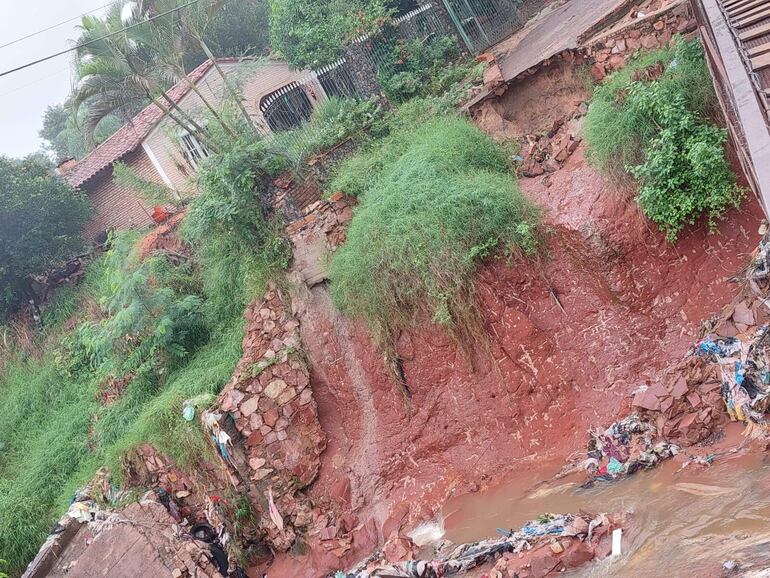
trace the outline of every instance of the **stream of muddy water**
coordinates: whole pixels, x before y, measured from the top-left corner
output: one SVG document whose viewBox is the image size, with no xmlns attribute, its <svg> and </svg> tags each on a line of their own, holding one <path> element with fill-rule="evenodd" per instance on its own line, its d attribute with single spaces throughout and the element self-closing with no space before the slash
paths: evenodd
<svg viewBox="0 0 770 578">
<path fill-rule="evenodd" d="M 669 461 L 658 468 L 612 483 L 599 483 L 589 489 L 580 489 L 580 480 L 542 483 L 538 480 L 552 479 L 561 465 L 550 464 L 524 472 L 514 481 L 481 493 L 458 497 L 450 501 L 445 509 L 446 538 L 456 543 L 471 541 L 495 535 L 497 528 L 516 528 L 545 512 L 559 513 L 576 511 L 629 513 L 628 523 L 623 535 L 622 556 L 591 563 L 568 576 L 599 577 L 619 576 L 656 577 L 719 576 L 723 574 L 722 565 L 728 560 L 738 560 L 744 567 L 763 568 L 770 567 L 770 460 L 761 451 L 735 453 L 718 456 L 710 467 L 695 466 L 681 469 L 681 462 Z M 741 425 L 730 424 L 727 438 L 740 443 Z"/>
</svg>

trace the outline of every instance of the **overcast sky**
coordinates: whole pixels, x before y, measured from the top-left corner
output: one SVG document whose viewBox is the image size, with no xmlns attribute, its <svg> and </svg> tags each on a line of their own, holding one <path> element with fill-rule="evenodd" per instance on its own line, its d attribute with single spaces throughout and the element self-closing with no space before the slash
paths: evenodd
<svg viewBox="0 0 770 578">
<path fill-rule="evenodd" d="M 36 151 L 43 145 L 37 134 L 42 125 L 42 115 L 48 105 L 62 102 L 68 94 L 71 86 L 71 53 L 0 78 L 0 154 L 20 157 Z M 0 45 L 74 17 L 107 4 L 108 0 L 0 0 Z M 67 48 L 69 40 L 74 40 L 77 36 L 77 20 L 8 47 L 0 48 L 0 71 L 4 71 Z"/>
</svg>

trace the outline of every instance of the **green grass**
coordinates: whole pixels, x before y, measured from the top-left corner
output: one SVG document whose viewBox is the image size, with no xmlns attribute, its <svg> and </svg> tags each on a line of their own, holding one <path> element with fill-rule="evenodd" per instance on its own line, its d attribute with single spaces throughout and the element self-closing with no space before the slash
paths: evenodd
<svg viewBox="0 0 770 578">
<path fill-rule="evenodd" d="M 624 95 L 632 85 L 639 85 L 643 82 L 632 82 L 632 76 L 660 62 L 666 69 L 657 82 L 663 91 L 672 96 L 682 96 L 686 110 L 710 121 L 721 118 L 721 113 L 708 68 L 697 40 L 691 41 L 680 41 L 674 46 L 651 52 L 641 52 L 624 68 L 608 77 L 596 90 L 591 101 L 583 132 L 588 148 L 588 158 L 595 165 L 620 182 L 627 181 L 628 175 L 626 167 L 640 164 L 644 159 L 643 151 L 659 133 L 660 128 L 649 112 L 637 106 Z"/>
<path fill-rule="evenodd" d="M 472 331 L 476 308 L 473 293 L 473 275 L 479 263 L 492 254 L 518 251 L 530 254 L 535 251 L 539 213 L 519 192 L 510 172 L 506 152 L 469 122 L 454 115 L 436 117 L 421 123 L 413 121 L 413 115 L 422 105 L 418 103 L 393 120 L 389 135 L 344 164 L 336 181 L 337 189 L 358 194 L 360 201 L 349 230 L 347 241 L 334 255 L 331 268 L 332 295 L 336 305 L 346 314 L 364 319 L 381 345 L 387 347 L 399 330 L 421 321 L 432 321 L 442 325 L 462 341 Z"/>
<path fill-rule="evenodd" d="M 131 304 L 104 318 L 118 295 L 125 291 L 137 267 L 133 259 L 135 234 L 116 240 L 115 249 L 90 265 L 85 279 L 79 287 L 60 290 L 46 310 L 44 333 L 39 336 L 34 351 L 9 350 L 0 374 L 0 404 L 7 416 L 0 424 L 0 558 L 8 560 L 12 573 L 19 573 L 37 551 L 55 521 L 62 515 L 75 491 L 89 481 L 100 467 L 107 466 L 118 482 L 122 474 L 121 458 L 139 444 L 149 442 L 186 468 L 193 469 L 211 451 L 197 420 L 189 423 L 182 418 L 183 401 L 193 398 L 199 410 L 211 405 L 223 385 L 228 381 L 242 352 L 243 321 L 241 315 L 229 315 L 208 332 L 208 340 L 178 359 L 164 356 L 159 348 L 150 358 L 137 360 L 138 366 L 130 366 L 131 354 L 122 354 L 117 342 L 104 357 L 86 357 L 77 336 L 84 326 L 99 337 L 99 331 L 107 332 L 118 315 L 137 308 Z M 196 287 L 187 267 L 152 266 L 154 287 L 184 300 L 179 291 Z M 100 385 L 116 366 L 122 369 L 128 364 L 137 374 L 117 401 L 108 407 L 101 403 Z M 76 328 L 66 332 L 64 325 L 72 315 L 79 322 Z M 151 307 L 176 301 L 147 300 Z M 143 330 L 135 335 L 151 336 L 153 329 Z"/>
</svg>

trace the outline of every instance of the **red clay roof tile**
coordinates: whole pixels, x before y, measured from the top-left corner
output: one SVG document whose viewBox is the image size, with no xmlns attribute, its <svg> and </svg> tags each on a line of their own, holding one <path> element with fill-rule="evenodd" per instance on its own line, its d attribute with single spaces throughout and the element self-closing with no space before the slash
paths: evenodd
<svg viewBox="0 0 770 578">
<path fill-rule="evenodd" d="M 142 142 L 164 115 L 163 111 L 155 105 L 151 104 L 140 112 L 128 123 L 124 125 L 115 133 L 80 161 L 63 176 L 64 180 L 77 189 L 97 174 L 140 146 Z M 180 81 L 166 92 L 175 103 L 179 103 L 185 95 L 189 93 L 190 88 L 186 81 Z M 188 75 L 193 82 L 199 82 L 212 66 L 211 60 L 207 60 L 195 69 Z"/>
</svg>

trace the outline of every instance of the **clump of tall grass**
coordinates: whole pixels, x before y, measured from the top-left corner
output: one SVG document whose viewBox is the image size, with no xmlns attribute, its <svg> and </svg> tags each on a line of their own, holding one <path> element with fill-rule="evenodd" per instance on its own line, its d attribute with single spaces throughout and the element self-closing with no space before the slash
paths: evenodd
<svg viewBox="0 0 770 578">
<path fill-rule="evenodd" d="M 717 99 L 703 53 L 697 40 L 689 41 L 679 40 L 675 46 L 640 56 L 627 67 L 611 76 L 594 94 L 586 120 L 585 136 L 589 149 L 589 159 L 618 182 L 634 179 L 639 188 L 637 200 L 645 215 L 658 225 L 669 241 L 674 242 L 686 225 L 693 224 L 704 214 L 711 228 L 728 209 L 739 205 L 743 195 L 724 155 L 728 132 L 715 124 L 721 120 Z"/>
<path fill-rule="evenodd" d="M 348 232 L 347 242 L 334 254 L 330 273 L 332 298 L 342 312 L 363 319 L 381 345 L 387 348 L 398 331 L 419 322 L 430 321 L 442 325 L 461 341 L 470 336 L 477 318 L 473 284 L 474 273 L 480 262 L 494 253 L 518 252 L 532 254 L 536 249 L 536 233 L 539 217 L 538 212 L 519 192 L 509 170 L 507 153 L 468 121 L 452 115 L 406 127 L 400 126 L 378 145 L 349 161 L 341 177 L 363 166 L 366 173 L 357 176 L 354 193 L 361 199 Z"/>
<path fill-rule="evenodd" d="M 585 121 L 584 136 L 588 146 L 588 158 L 595 165 L 613 177 L 621 181 L 629 179 L 626 167 L 641 164 L 644 159 L 644 151 L 661 130 L 657 119 L 642 107 L 636 106 L 633 98 L 628 98 L 631 86 L 657 83 L 661 90 L 672 97 L 683 98 L 683 108 L 706 120 L 713 121 L 721 118 L 721 113 L 708 68 L 698 41 L 679 41 L 673 46 L 650 52 L 641 52 L 625 67 L 610 76 L 596 88 Z M 646 79 L 644 71 L 659 64 L 664 69 L 659 78 L 651 81 Z M 640 80 L 632 80 L 640 75 Z"/>
</svg>

